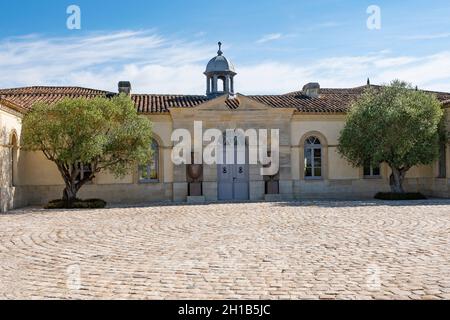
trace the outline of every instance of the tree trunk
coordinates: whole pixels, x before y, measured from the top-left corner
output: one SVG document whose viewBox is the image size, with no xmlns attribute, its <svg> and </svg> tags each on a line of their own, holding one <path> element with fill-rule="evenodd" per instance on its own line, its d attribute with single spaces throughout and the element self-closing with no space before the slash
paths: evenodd
<svg viewBox="0 0 450 320">
<path fill-rule="evenodd" d="M 71 208 L 73 207 L 73 203 L 75 202 L 78 189 L 76 186 L 77 185 L 66 184 L 66 186 L 63 192 L 63 200 L 65 203 L 66 208 Z"/>
<path fill-rule="evenodd" d="M 394 193 L 405 193 L 403 186 L 404 179 L 406 174 L 407 170 L 404 169 L 394 168 L 391 167 L 392 171 L 392 173 L 390 177 L 390 183 L 391 191 Z"/>
<path fill-rule="evenodd" d="M 63 192 L 63 197 L 62 199 L 65 203 L 65 208 L 73 208 L 73 204 L 77 199 L 77 194 L 83 185 L 91 181 L 95 178 L 94 172 L 98 172 L 100 171 L 97 167 L 97 163 L 91 164 L 93 169 L 90 175 L 84 177 L 81 181 L 77 181 L 77 177 L 80 173 L 80 167 L 76 164 L 68 164 L 61 162 L 55 161 L 65 183 L 65 188 Z"/>
</svg>

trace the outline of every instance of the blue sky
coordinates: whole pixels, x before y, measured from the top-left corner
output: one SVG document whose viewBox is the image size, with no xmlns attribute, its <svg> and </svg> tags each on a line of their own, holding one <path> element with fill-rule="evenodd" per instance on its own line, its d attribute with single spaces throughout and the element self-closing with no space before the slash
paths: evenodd
<svg viewBox="0 0 450 320">
<path fill-rule="evenodd" d="M 8 9 L 0 11 L 0 71 L 0 88 L 30 85 L 75 85 L 114 90 L 118 80 L 132 80 L 134 92 L 202 94 L 205 86 L 202 72 L 207 62 L 217 51 L 217 40 L 224 42 L 225 55 L 233 61 L 238 73 L 236 80 L 237 91 L 244 93 L 282 93 L 300 89 L 306 82 L 317 81 L 326 87 L 340 87 L 362 85 L 369 76 L 375 84 L 399 78 L 428 89 L 450 91 L 450 5 L 447 0 L 426 1 L 422 0 L 399 1 L 329 0 L 304 1 L 300 0 L 225 1 L 187 0 L 167 1 L 131 0 L 126 1 L 86 0 L 42 0 L 38 1 L 20 0 L 11 1 L 1 0 L 5 2 L 2 7 Z M 66 8 L 73 3 L 81 8 L 81 30 L 68 30 Z M 369 15 L 366 11 L 371 4 L 381 8 L 381 30 L 368 30 L 366 23 Z"/>
</svg>

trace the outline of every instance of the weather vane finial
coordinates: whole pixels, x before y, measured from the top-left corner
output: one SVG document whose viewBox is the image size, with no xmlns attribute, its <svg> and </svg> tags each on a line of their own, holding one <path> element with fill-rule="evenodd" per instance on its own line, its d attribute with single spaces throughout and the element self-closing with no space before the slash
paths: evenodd
<svg viewBox="0 0 450 320">
<path fill-rule="evenodd" d="M 219 41 L 218 44 L 219 47 L 218 54 L 220 57 L 223 53 L 221 49 L 222 45 L 222 42 Z"/>
</svg>

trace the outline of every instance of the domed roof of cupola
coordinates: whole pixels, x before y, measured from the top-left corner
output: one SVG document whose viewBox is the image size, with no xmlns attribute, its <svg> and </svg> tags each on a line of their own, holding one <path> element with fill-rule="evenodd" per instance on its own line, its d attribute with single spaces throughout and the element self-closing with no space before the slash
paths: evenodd
<svg viewBox="0 0 450 320">
<path fill-rule="evenodd" d="M 209 61 L 206 68 L 205 74 L 211 73 L 222 72 L 226 72 L 235 73 L 235 69 L 233 64 L 224 56 L 223 57 L 223 53 L 221 49 L 222 44 L 223 43 L 219 42 L 219 48 L 218 55 Z"/>
</svg>

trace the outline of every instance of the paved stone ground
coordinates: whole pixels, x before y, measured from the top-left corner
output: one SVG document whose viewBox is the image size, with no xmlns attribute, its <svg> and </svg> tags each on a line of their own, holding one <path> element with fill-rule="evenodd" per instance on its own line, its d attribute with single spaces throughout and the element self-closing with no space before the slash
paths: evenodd
<svg viewBox="0 0 450 320">
<path fill-rule="evenodd" d="M 23 210 L 0 216 L 0 298 L 93 299 L 103 298 L 122 299 L 294 299 L 450 299 L 450 201 L 441 200 L 410 203 L 405 201 L 397 205 L 380 202 L 331 202 L 214 204 L 202 206 L 155 206 L 83 211 L 47 211 L 36 209 Z"/>
</svg>

